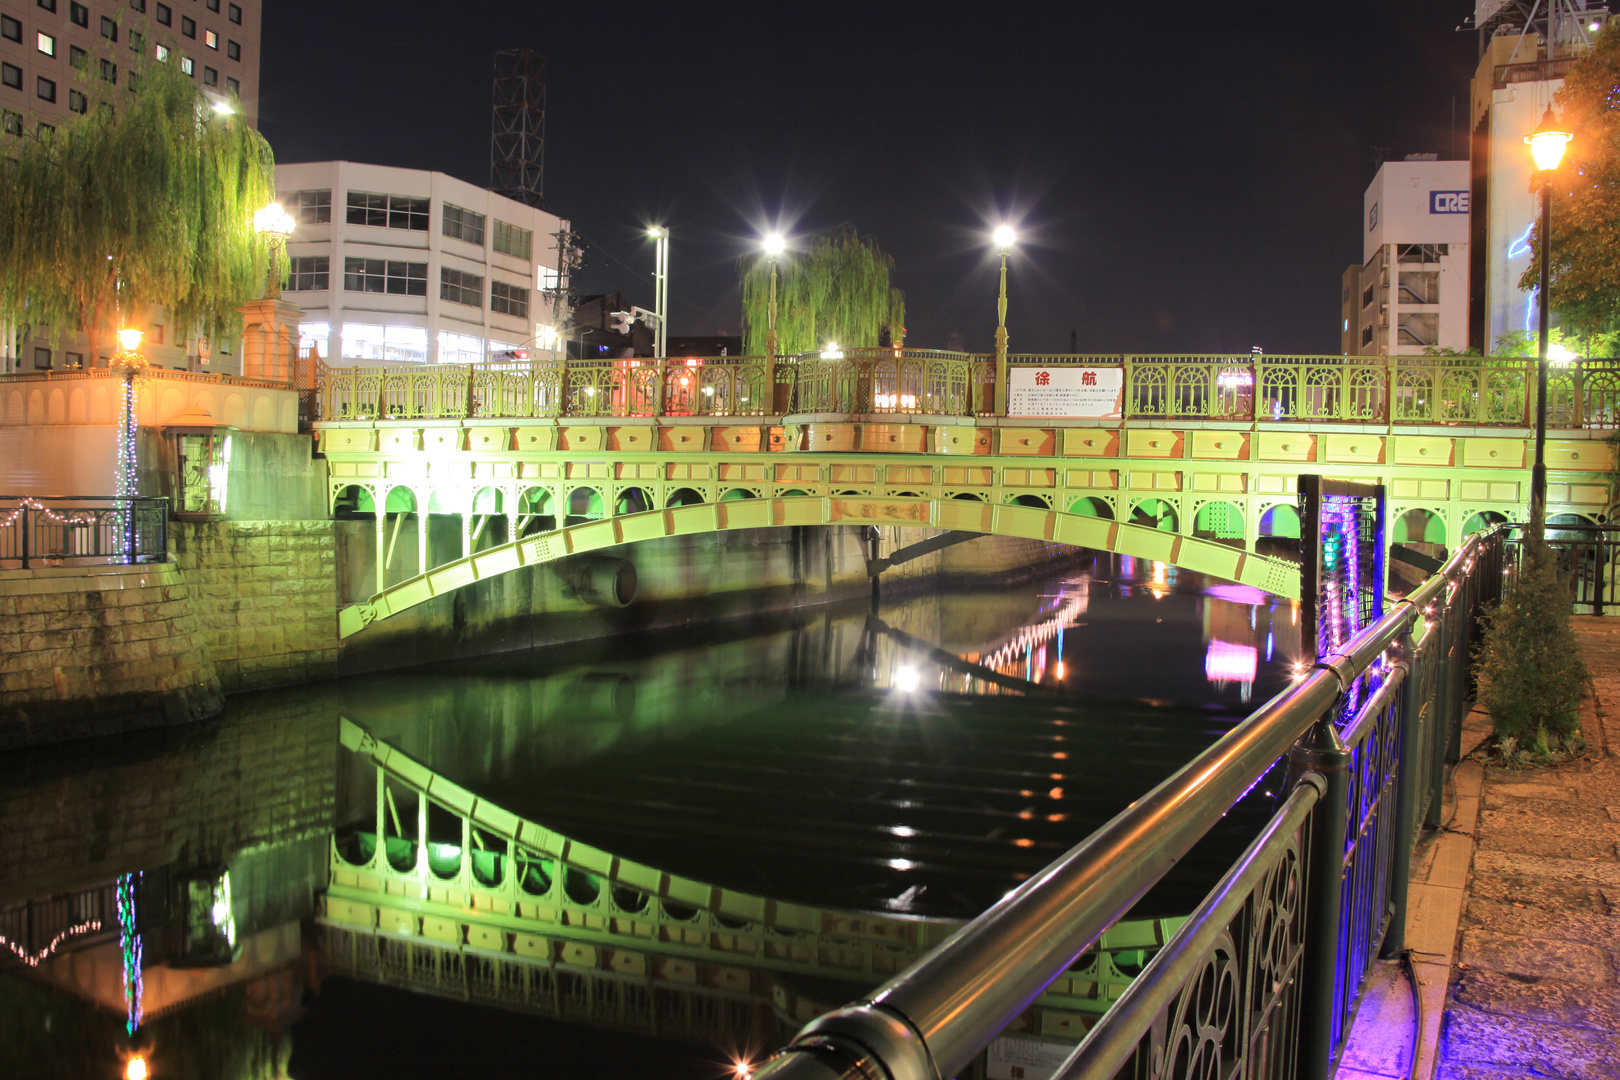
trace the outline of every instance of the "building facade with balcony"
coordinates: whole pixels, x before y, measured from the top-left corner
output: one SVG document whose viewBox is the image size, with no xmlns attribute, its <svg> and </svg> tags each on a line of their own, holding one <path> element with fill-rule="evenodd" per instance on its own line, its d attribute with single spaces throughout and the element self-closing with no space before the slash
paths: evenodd
<svg viewBox="0 0 1620 1080">
<path fill-rule="evenodd" d="M 476 362 L 546 347 L 557 316 L 553 303 L 559 287 L 559 237 L 569 225 L 557 216 L 441 173 L 340 161 L 276 165 L 277 198 L 298 223 L 287 245 L 284 298 L 301 307 L 300 344 L 314 348 L 327 363 L 343 365 Z"/>
<path fill-rule="evenodd" d="M 1403 161 L 1383 164 L 1365 194 L 1362 224 L 1364 249 L 1356 296 L 1345 304 L 1343 331 L 1354 329 L 1347 353 L 1358 355 L 1421 355 L 1431 348 L 1464 351 L 1468 348 L 1470 175 L 1467 161 L 1439 161 L 1432 155 L 1414 155 Z"/>
</svg>

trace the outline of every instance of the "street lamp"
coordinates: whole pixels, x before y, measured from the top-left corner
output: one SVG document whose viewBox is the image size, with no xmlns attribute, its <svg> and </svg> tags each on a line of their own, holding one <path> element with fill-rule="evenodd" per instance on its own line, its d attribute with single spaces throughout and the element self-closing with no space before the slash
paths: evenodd
<svg viewBox="0 0 1620 1080">
<path fill-rule="evenodd" d="M 778 346 L 776 323 L 776 302 L 779 258 L 785 249 L 785 240 L 780 233 L 772 232 L 763 239 L 763 248 L 770 262 L 770 275 L 767 330 L 766 399 L 773 413 L 776 409 L 775 395 L 776 379 L 775 369 Z"/>
<path fill-rule="evenodd" d="M 1534 181 L 1539 187 L 1541 199 L 1539 234 L 1539 284 L 1537 297 L 1539 333 L 1535 448 L 1532 476 L 1532 515 L 1539 511 L 1544 524 L 1547 481 L 1545 456 L 1549 355 L 1549 283 L 1550 209 L 1552 180 L 1571 135 L 1560 127 L 1550 107 L 1537 129 L 1525 137 L 1537 169 Z"/>
<path fill-rule="evenodd" d="M 119 351 L 109 358 L 108 371 L 121 380 L 117 454 L 115 465 L 115 494 L 120 502 L 117 508 L 119 554 L 124 563 L 132 563 L 134 554 L 133 531 L 133 507 L 124 502 L 137 494 L 138 481 L 136 394 L 134 379 L 147 371 L 148 363 L 138 352 L 143 334 L 140 329 L 126 328 L 118 330 Z"/>
<path fill-rule="evenodd" d="M 661 226 L 653 226 L 647 229 L 647 236 L 654 240 L 656 248 L 655 297 L 654 307 L 658 323 L 655 336 L 654 355 L 660 358 L 666 356 L 667 336 L 667 291 L 669 230 Z"/>
<path fill-rule="evenodd" d="M 1008 337 L 1006 327 L 1007 295 L 1007 269 L 1009 252 L 1016 241 L 1016 232 L 1010 224 L 1003 223 L 995 228 L 992 237 L 999 250 L 1000 258 L 1000 289 L 998 301 L 998 325 L 995 338 L 996 356 L 994 407 L 997 415 L 1005 415 L 1007 408 L 1007 351 Z"/>
<path fill-rule="evenodd" d="M 285 247 L 287 241 L 295 230 L 297 222 L 278 202 L 272 202 L 254 214 L 254 230 L 265 237 L 270 249 L 267 273 L 266 298 L 273 300 L 280 298 L 280 279 L 276 272 L 277 252 Z"/>
</svg>

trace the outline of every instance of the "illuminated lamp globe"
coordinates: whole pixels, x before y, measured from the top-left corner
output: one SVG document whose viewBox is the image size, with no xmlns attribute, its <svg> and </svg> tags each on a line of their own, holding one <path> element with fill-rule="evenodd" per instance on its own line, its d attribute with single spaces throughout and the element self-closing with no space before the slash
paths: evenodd
<svg viewBox="0 0 1620 1080">
<path fill-rule="evenodd" d="M 1548 358 L 1552 363 L 1565 364 L 1572 362 L 1578 358 L 1577 354 L 1561 343 L 1555 343 L 1548 346 Z"/>
<path fill-rule="evenodd" d="M 782 254 L 785 249 L 785 240 L 781 234 L 773 232 L 764 237 L 763 246 L 764 250 L 768 255 L 775 256 Z"/>
<path fill-rule="evenodd" d="M 996 227 L 993 233 L 993 238 L 996 244 L 1003 249 L 1009 248 L 1016 242 L 1016 231 L 1008 224 L 1003 224 Z"/>
<path fill-rule="evenodd" d="M 255 213 L 254 218 L 254 230 L 275 239 L 284 240 L 292 234 L 296 226 L 296 221 L 278 202 L 273 202 Z"/>
<path fill-rule="evenodd" d="M 1549 107 L 1537 129 L 1523 139 L 1530 147 L 1537 169 L 1541 171 L 1552 171 L 1558 167 L 1568 143 L 1572 138 L 1570 133 L 1561 129 L 1551 109 Z"/>
<path fill-rule="evenodd" d="M 654 239 L 660 239 L 667 235 L 666 230 L 660 226 L 653 226 L 648 228 L 647 233 L 648 237 Z"/>
<path fill-rule="evenodd" d="M 128 1059 L 124 1073 L 125 1080 L 147 1080 L 149 1073 L 148 1065 L 144 1056 L 137 1054 Z"/>
<path fill-rule="evenodd" d="M 133 328 L 125 328 L 119 330 L 117 334 L 121 350 L 125 353 L 135 353 L 139 348 L 143 335 L 143 331 Z"/>
</svg>

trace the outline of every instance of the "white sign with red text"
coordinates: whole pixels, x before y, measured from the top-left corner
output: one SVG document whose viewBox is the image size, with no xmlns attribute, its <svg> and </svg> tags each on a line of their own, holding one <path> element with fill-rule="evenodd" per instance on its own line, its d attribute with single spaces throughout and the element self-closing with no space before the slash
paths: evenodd
<svg viewBox="0 0 1620 1080">
<path fill-rule="evenodd" d="M 1008 374 L 1008 415 L 1012 417 L 1047 417 L 1117 419 L 1122 417 L 1123 383 L 1123 367 L 1021 366 L 1010 368 Z"/>
</svg>

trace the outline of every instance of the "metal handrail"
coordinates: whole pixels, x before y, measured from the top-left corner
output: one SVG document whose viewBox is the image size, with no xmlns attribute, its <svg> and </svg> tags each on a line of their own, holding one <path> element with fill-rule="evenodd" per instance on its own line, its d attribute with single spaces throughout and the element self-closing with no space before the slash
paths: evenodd
<svg viewBox="0 0 1620 1080">
<path fill-rule="evenodd" d="M 823 1080 L 830 1075 L 901 1080 L 947 1077 L 960 1070 L 1155 884 L 1257 781 L 1324 719 L 1353 683 L 1404 639 L 1455 578 L 1472 568 L 1485 534 L 1474 534 L 1427 582 L 1352 640 L 1135 803 L 865 999 L 811 1021 L 784 1051 L 755 1073 L 763 1080 Z M 834 1073 L 834 1060 L 851 1067 Z"/>
<path fill-rule="evenodd" d="M 49 565 L 72 563 L 147 563 L 168 561 L 169 498 L 146 496 L 28 496 L 0 495 L 0 564 L 15 562 L 25 571 L 42 559 Z"/>
</svg>

